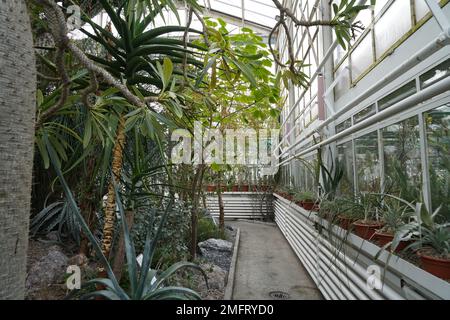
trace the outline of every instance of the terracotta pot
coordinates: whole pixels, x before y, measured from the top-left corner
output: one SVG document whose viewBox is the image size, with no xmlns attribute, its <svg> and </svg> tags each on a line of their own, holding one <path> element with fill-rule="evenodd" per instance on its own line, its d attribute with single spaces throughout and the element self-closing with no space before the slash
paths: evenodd
<svg viewBox="0 0 450 320">
<path fill-rule="evenodd" d="M 339 225 L 342 229 L 346 230 L 350 230 L 350 228 L 353 222 L 355 222 L 355 219 L 350 218 L 345 216 L 339 215 L 338 217 L 339 221 Z"/>
<path fill-rule="evenodd" d="M 258 192 L 258 187 L 256 186 L 252 186 L 252 191 L 254 192 Z"/>
<path fill-rule="evenodd" d="M 301 201 L 295 201 L 295 204 L 301 207 L 303 206 L 303 202 Z"/>
<path fill-rule="evenodd" d="M 316 204 L 312 201 L 304 201 L 303 200 L 302 205 L 305 210 L 312 211 L 314 209 L 315 205 Z"/>
<path fill-rule="evenodd" d="M 215 192 L 216 190 L 216 186 L 214 185 L 208 185 L 207 188 L 207 192 Z"/>
<path fill-rule="evenodd" d="M 374 241 L 381 247 L 382 247 L 394 240 L 394 235 L 380 232 L 377 231 L 373 236 Z M 395 252 L 399 252 L 403 250 L 409 245 L 410 245 L 412 241 L 401 241 L 398 245 L 395 251 Z"/>
<path fill-rule="evenodd" d="M 355 234 L 360 237 L 366 240 L 371 240 L 373 236 L 377 230 L 382 228 L 384 223 L 371 221 L 370 222 L 366 222 L 359 220 L 360 221 L 353 222 L 353 225 L 355 230 Z"/>
<path fill-rule="evenodd" d="M 444 280 L 450 280 L 450 259 L 445 259 L 439 258 L 428 255 L 423 249 L 417 253 L 421 259 L 421 263 L 424 270 Z"/>
<path fill-rule="evenodd" d="M 238 192 L 239 191 L 239 187 L 237 185 L 233 185 L 231 189 L 232 192 Z"/>
<path fill-rule="evenodd" d="M 249 190 L 249 186 L 247 185 L 243 185 L 240 187 L 240 191 L 244 192 L 248 192 Z"/>
</svg>

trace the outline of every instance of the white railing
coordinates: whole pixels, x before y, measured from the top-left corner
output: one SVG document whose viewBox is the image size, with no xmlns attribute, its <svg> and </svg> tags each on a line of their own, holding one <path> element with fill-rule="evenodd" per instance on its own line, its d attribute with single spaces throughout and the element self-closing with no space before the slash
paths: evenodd
<svg viewBox="0 0 450 320">
<path fill-rule="evenodd" d="M 307 211 L 291 202 L 277 195 L 274 195 L 274 205 L 275 221 L 295 252 L 326 299 L 373 299 L 377 300 L 384 299 L 392 300 L 413 299 L 450 299 L 450 283 L 440 279 L 399 257 L 385 252 L 375 261 L 375 257 L 380 248 L 376 245 L 364 240 L 355 235 L 344 230 L 337 226 L 329 226 L 327 221 L 319 218 L 316 213 Z M 383 284 L 381 289 L 371 289 L 367 282 L 371 275 L 368 273 L 369 267 L 380 269 Z"/>
<path fill-rule="evenodd" d="M 226 192 L 222 194 L 222 198 L 224 206 L 224 215 L 225 219 L 256 219 L 273 218 L 273 197 L 270 193 L 256 192 Z M 211 194 L 206 197 L 206 204 L 210 214 L 214 217 L 219 217 L 219 206 L 217 194 Z"/>
</svg>

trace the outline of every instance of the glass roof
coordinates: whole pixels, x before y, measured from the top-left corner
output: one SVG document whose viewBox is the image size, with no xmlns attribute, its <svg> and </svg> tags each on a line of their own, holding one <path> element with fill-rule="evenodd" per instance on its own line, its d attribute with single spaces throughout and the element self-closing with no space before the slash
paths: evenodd
<svg viewBox="0 0 450 320">
<path fill-rule="evenodd" d="M 220 15 L 229 16 L 241 20 L 243 25 L 248 24 L 258 26 L 270 30 L 276 23 L 275 17 L 279 14 L 279 11 L 271 0 L 200 0 L 198 4 L 203 4 L 207 12 L 203 13 L 207 16 L 208 12 Z"/>
<path fill-rule="evenodd" d="M 210 17 L 215 19 L 222 18 L 226 23 L 230 25 L 230 33 L 239 33 L 241 27 L 247 26 L 251 28 L 258 34 L 266 38 L 272 28 L 276 23 L 275 17 L 280 13 L 271 0 L 198 0 L 198 4 L 204 8 L 202 15 L 205 17 Z M 149 27 L 154 27 L 168 25 L 180 25 L 185 26 L 187 13 L 184 6 L 179 5 L 178 10 L 180 21 L 178 21 L 174 13 L 169 10 L 164 12 L 164 19 L 159 15 L 155 20 L 155 24 Z M 101 12 L 93 18 L 95 22 L 104 27 L 109 19 L 104 12 Z M 202 30 L 201 22 L 194 16 L 192 20 L 191 27 L 195 29 Z M 72 38 L 82 39 L 86 37 L 78 29 L 70 33 Z M 82 27 L 92 33 L 93 31 L 89 24 Z M 182 36 L 183 33 L 174 33 L 170 36 Z M 112 25 L 114 35 L 116 31 Z"/>
</svg>

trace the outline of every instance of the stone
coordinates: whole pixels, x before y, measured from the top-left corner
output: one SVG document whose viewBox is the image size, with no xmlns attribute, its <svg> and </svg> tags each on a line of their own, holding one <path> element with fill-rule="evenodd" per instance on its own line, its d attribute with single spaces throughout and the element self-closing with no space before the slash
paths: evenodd
<svg viewBox="0 0 450 320">
<path fill-rule="evenodd" d="M 224 291 L 226 283 L 227 273 L 225 270 L 218 266 L 210 263 L 199 264 L 200 266 L 205 272 L 207 276 L 208 280 L 208 289 L 203 277 L 201 274 L 196 274 L 196 283 L 198 283 L 198 289 L 203 299 L 208 300 L 216 300 L 223 299 Z"/>
<path fill-rule="evenodd" d="M 233 245 L 231 242 L 225 240 L 219 239 L 212 239 L 214 238 L 201 242 L 198 244 L 201 253 L 203 257 L 208 261 L 220 267 L 225 270 L 229 270 L 232 255 Z"/>
<path fill-rule="evenodd" d="M 80 253 L 80 254 L 75 255 L 71 257 L 68 261 L 68 265 L 76 265 L 81 267 L 86 265 L 88 263 L 88 259 L 84 254 Z"/>
<path fill-rule="evenodd" d="M 26 281 L 26 287 L 29 292 L 32 292 L 61 282 L 64 278 L 69 260 L 60 247 L 55 245 L 48 249 L 48 253 L 31 266 Z"/>
<path fill-rule="evenodd" d="M 57 242 L 58 241 L 59 241 L 58 231 L 52 231 L 48 233 L 47 232 L 46 237 L 47 239 L 53 241 Z"/>
</svg>

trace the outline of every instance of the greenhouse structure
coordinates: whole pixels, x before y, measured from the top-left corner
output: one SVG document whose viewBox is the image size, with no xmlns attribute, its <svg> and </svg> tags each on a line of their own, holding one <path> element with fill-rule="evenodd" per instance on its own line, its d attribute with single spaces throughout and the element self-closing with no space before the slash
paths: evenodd
<svg viewBox="0 0 450 320">
<path fill-rule="evenodd" d="M 0 300 L 227 300 L 232 314 L 257 314 L 256 308 L 240 309 L 232 300 L 450 300 L 450 3 L 446 0 L 2 0 L 0 9 Z M 207 301 L 196 309 L 181 303 L 175 314 L 208 316 Z M 259 304 L 258 314 L 271 314 L 273 305 Z"/>
</svg>

